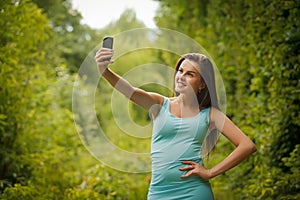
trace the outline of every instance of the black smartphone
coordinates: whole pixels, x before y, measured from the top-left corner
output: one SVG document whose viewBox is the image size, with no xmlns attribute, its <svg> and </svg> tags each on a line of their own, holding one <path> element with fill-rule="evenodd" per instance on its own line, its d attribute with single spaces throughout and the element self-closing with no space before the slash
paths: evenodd
<svg viewBox="0 0 300 200">
<path fill-rule="evenodd" d="M 109 37 L 105 37 L 103 40 L 103 44 L 102 47 L 112 49 L 113 47 L 113 37 L 107 36 Z"/>
</svg>

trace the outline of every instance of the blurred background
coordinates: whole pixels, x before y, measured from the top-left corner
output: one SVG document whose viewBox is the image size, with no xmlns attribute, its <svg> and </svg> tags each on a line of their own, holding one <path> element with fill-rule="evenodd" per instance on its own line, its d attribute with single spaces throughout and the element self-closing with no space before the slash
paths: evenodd
<svg viewBox="0 0 300 200">
<path fill-rule="evenodd" d="M 72 112 L 72 90 L 81 64 L 86 57 L 101 41 L 104 36 L 117 34 L 135 28 L 168 28 L 186 34 L 202 45 L 213 58 L 220 71 L 225 85 L 227 98 L 227 114 L 257 145 L 258 151 L 239 166 L 222 175 L 211 180 L 214 193 L 217 200 L 264 199 L 300 199 L 300 65 L 300 1 L 286 0 L 245 1 L 235 0 L 193 0 L 189 1 L 173 0 L 122 1 L 38 0 L 1 0 L 0 5 L 0 103 L 0 199 L 146 199 L 151 173 L 126 173 L 110 168 L 92 156 L 81 141 L 74 123 L 74 116 Z M 121 148 L 132 152 L 149 151 L 151 138 L 140 140 L 134 140 L 123 133 L 115 124 L 110 104 L 112 89 L 99 83 L 95 96 L 96 100 L 96 112 L 99 122 L 110 140 Z M 140 52 L 133 52 L 119 59 L 123 67 L 111 66 L 115 71 L 122 75 L 133 67 L 147 62 L 162 63 L 168 66 L 174 66 L 178 57 L 169 52 L 150 49 Z M 208 168 L 221 160 L 235 148 L 222 136 L 213 153 L 206 162 Z M 130 114 L 137 124 L 144 125 L 149 123 L 148 113 L 130 104 Z M 143 88 L 170 96 L 172 92 L 166 88 L 150 84 Z M 123 46 L 132 44 L 128 40 Z"/>
</svg>

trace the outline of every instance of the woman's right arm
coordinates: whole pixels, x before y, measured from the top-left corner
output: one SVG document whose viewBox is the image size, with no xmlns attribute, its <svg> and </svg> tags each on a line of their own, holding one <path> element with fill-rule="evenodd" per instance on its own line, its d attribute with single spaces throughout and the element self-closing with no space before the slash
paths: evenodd
<svg viewBox="0 0 300 200">
<path fill-rule="evenodd" d="M 156 116 L 159 110 L 158 106 L 156 105 L 162 105 L 164 99 L 163 96 L 156 93 L 147 92 L 141 89 L 133 87 L 130 83 L 108 68 L 109 63 L 110 64 L 114 62 L 110 60 L 112 58 L 113 54 L 113 50 L 105 48 L 101 48 L 96 54 L 95 58 L 99 71 L 106 80 L 115 88 L 129 99 L 138 105 L 147 110 L 151 111 L 151 113 L 155 116 Z"/>
</svg>

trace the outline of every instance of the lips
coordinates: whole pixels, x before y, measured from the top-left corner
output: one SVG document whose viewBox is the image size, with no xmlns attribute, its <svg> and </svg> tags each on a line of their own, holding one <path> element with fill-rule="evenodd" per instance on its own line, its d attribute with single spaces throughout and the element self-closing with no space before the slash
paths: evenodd
<svg viewBox="0 0 300 200">
<path fill-rule="evenodd" d="M 177 82 L 177 84 L 179 87 L 183 87 L 187 85 L 186 84 L 182 82 Z"/>
</svg>

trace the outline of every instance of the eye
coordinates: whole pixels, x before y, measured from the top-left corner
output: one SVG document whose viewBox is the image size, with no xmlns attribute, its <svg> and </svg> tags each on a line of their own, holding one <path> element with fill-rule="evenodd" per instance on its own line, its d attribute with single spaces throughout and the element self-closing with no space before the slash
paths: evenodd
<svg viewBox="0 0 300 200">
<path fill-rule="evenodd" d="M 191 77 L 195 77 L 197 75 L 193 72 L 187 72 L 187 76 L 193 78 Z"/>
</svg>

